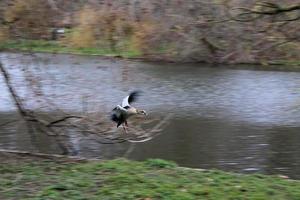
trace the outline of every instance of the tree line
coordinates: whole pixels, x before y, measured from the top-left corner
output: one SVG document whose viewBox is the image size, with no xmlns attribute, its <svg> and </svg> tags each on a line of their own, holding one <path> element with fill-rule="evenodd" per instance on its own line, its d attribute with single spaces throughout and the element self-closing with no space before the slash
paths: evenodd
<svg viewBox="0 0 300 200">
<path fill-rule="evenodd" d="M 144 56 L 168 59 L 175 61 L 196 61 L 228 63 L 251 63 L 278 60 L 299 60 L 300 56 L 299 50 L 300 30 L 300 6 L 299 2 L 292 0 L 281 1 L 277 0 L 267 1 L 216 0 L 212 1 L 178 0 L 119 0 L 115 1 L 103 0 L 76 0 L 71 2 L 63 0 L 27 0 L 2 1 L 0 13 L 1 23 L 0 41 L 21 39 L 48 40 L 54 39 L 52 31 L 63 27 L 66 31 L 64 37 L 59 39 L 60 44 L 77 48 L 88 47 L 109 49 L 113 51 L 130 49 L 138 51 Z"/>
</svg>

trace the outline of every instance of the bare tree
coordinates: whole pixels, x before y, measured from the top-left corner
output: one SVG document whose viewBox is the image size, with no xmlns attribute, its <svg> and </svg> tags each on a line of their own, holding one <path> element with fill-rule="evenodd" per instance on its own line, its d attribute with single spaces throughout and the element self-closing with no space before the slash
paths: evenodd
<svg viewBox="0 0 300 200">
<path fill-rule="evenodd" d="M 286 59 L 299 59 L 298 48 L 300 40 L 300 4 L 298 3 L 291 4 L 276 3 L 256 1 L 252 6 L 234 6 L 229 9 L 228 18 L 245 26 L 251 25 L 255 30 L 251 36 L 254 40 L 255 35 L 259 36 L 250 44 L 255 52 L 252 53 L 257 57 L 264 58 L 272 61 L 272 57 L 277 58 Z M 288 48 L 290 51 L 286 52 Z"/>
</svg>

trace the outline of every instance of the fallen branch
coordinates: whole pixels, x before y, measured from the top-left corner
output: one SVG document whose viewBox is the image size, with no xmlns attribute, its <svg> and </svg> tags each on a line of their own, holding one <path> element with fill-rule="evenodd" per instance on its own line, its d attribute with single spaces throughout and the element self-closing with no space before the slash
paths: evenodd
<svg viewBox="0 0 300 200">
<path fill-rule="evenodd" d="M 47 124 L 46 126 L 49 127 L 54 125 L 55 124 L 63 122 L 67 120 L 67 119 L 76 118 L 80 118 L 80 119 L 84 117 L 80 116 L 70 115 L 71 116 L 66 116 L 60 119 L 58 119 Z"/>
<path fill-rule="evenodd" d="M 163 127 L 161 126 L 165 126 L 173 116 L 174 115 L 170 113 L 165 117 L 157 124 L 152 128 L 149 130 L 145 130 L 143 134 L 141 134 L 141 136 L 134 137 L 126 140 L 129 142 L 134 143 L 141 143 L 149 141 L 155 138 L 161 134 L 162 134 L 162 131 L 157 131 Z"/>
<path fill-rule="evenodd" d="M 28 128 L 31 139 L 33 144 L 38 143 L 36 135 L 42 133 L 48 136 L 54 138 L 58 147 L 61 149 L 63 154 L 67 154 L 72 153 L 72 150 L 76 150 L 72 145 L 72 140 L 68 139 L 74 136 L 74 133 L 81 140 L 88 139 L 100 144 L 116 144 L 128 142 L 129 143 L 142 143 L 153 139 L 162 133 L 162 127 L 166 125 L 171 118 L 171 114 L 168 115 L 162 118 L 145 118 L 131 118 L 130 123 L 129 134 L 124 134 L 122 128 L 116 129 L 114 124 L 108 119 L 106 115 L 100 115 L 99 112 L 90 113 L 89 114 L 85 108 L 83 114 L 73 115 L 66 113 L 62 110 L 59 111 L 64 115 L 56 120 L 51 116 L 40 115 L 31 110 L 27 110 L 23 105 L 21 99 L 18 95 L 8 73 L 0 61 L 1 71 L 4 77 L 6 84 L 13 99 L 24 121 Z M 39 81 L 41 81 L 39 77 L 35 77 L 28 66 L 25 71 L 25 80 L 31 83 L 27 85 L 32 89 L 34 97 L 30 99 L 38 99 L 40 103 L 41 101 L 51 108 L 55 106 L 46 96 L 46 101 L 43 101 L 44 94 L 41 92 L 43 88 Z M 6 122 L 1 125 L 2 126 L 13 122 Z"/>
<path fill-rule="evenodd" d="M 22 151 L 14 150 L 0 149 L 0 153 L 9 154 L 14 154 L 18 155 L 25 156 L 37 157 L 47 159 L 53 159 L 57 160 L 58 159 L 62 159 L 74 161 L 84 161 L 101 160 L 95 158 L 91 159 L 77 156 L 70 156 L 55 154 L 47 154 L 34 152 Z"/>
<path fill-rule="evenodd" d="M 5 126 L 9 124 L 14 123 L 20 120 L 12 120 L 10 121 L 5 122 L 1 124 L 0 123 L 0 127 Z"/>
</svg>

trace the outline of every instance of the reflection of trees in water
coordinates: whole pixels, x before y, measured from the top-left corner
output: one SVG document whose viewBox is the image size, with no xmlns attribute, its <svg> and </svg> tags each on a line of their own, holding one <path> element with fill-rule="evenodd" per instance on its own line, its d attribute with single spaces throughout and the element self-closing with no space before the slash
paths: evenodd
<svg viewBox="0 0 300 200">
<path fill-rule="evenodd" d="M 233 142 L 227 140 L 231 138 L 228 134 L 224 134 L 224 129 L 230 133 L 230 127 L 223 128 L 227 125 L 225 124 L 220 124 L 208 121 L 205 119 L 173 119 L 168 129 L 166 129 L 164 134 L 152 142 L 139 146 L 132 155 L 132 157 L 140 159 L 147 157 L 160 157 L 171 160 L 174 160 L 182 164 L 187 166 L 209 168 L 213 167 L 216 168 L 220 167 L 220 160 L 225 160 L 229 153 L 234 149 L 238 149 L 240 148 L 231 143 Z M 151 151 L 147 151 L 147 149 L 151 149 Z M 236 157 L 235 153 L 232 157 Z M 198 131 L 195 133 L 195 129 Z M 237 145 L 241 145 L 238 142 Z M 225 144 L 228 143 L 228 146 Z"/>
<path fill-rule="evenodd" d="M 295 127 L 285 127 L 281 128 L 279 127 L 277 128 L 272 128 L 268 134 L 269 138 L 269 156 L 267 166 L 267 172 L 272 173 L 281 173 L 285 174 L 288 173 L 291 177 L 300 178 L 300 161 L 299 157 L 300 153 L 300 142 L 299 144 L 300 139 L 299 128 Z"/>
<path fill-rule="evenodd" d="M 121 68 L 121 82 L 125 84 L 126 84 L 129 79 L 129 68 L 128 63 L 127 65 L 126 63 L 122 65 Z"/>
<path fill-rule="evenodd" d="M 164 130 L 164 134 L 154 140 L 144 144 L 137 146 L 131 155 L 132 158 L 141 160 L 147 157 L 158 157 L 175 161 L 185 166 L 205 168 L 216 168 L 230 171 L 234 171 L 247 173 L 260 172 L 271 174 L 284 174 L 295 178 L 299 178 L 300 161 L 299 159 L 300 151 L 299 136 L 297 128 L 286 128 L 269 130 L 253 127 L 249 127 L 249 124 L 241 125 L 237 125 L 224 121 L 223 122 L 204 119 L 173 119 L 168 128 Z"/>
</svg>

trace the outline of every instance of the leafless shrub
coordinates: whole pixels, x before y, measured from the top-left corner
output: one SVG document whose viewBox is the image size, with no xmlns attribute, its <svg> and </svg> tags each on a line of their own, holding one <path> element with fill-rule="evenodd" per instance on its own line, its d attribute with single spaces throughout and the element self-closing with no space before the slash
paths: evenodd
<svg viewBox="0 0 300 200">
<path fill-rule="evenodd" d="M 78 20 L 75 27 L 72 32 L 67 39 L 70 45 L 74 45 L 76 47 L 100 47 L 113 50 L 114 51 L 120 46 L 123 41 L 130 39 L 134 26 L 134 22 L 130 21 L 127 15 L 121 11 L 102 8 L 93 8 L 86 6 L 76 14 Z"/>
<path fill-rule="evenodd" d="M 3 42 L 8 40 L 9 36 L 9 31 L 7 27 L 5 26 L 1 26 L 0 24 L 0 42 Z"/>
<path fill-rule="evenodd" d="M 21 37 L 27 39 L 46 39 L 50 37 L 51 29 L 53 25 L 53 20 L 52 16 L 55 16 L 54 11 L 48 3 L 41 0 L 30 0 L 26 1 L 18 0 L 14 0 L 6 9 L 4 13 L 4 19 L 5 23 L 9 26 L 10 35 L 15 38 Z"/>
</svg>

